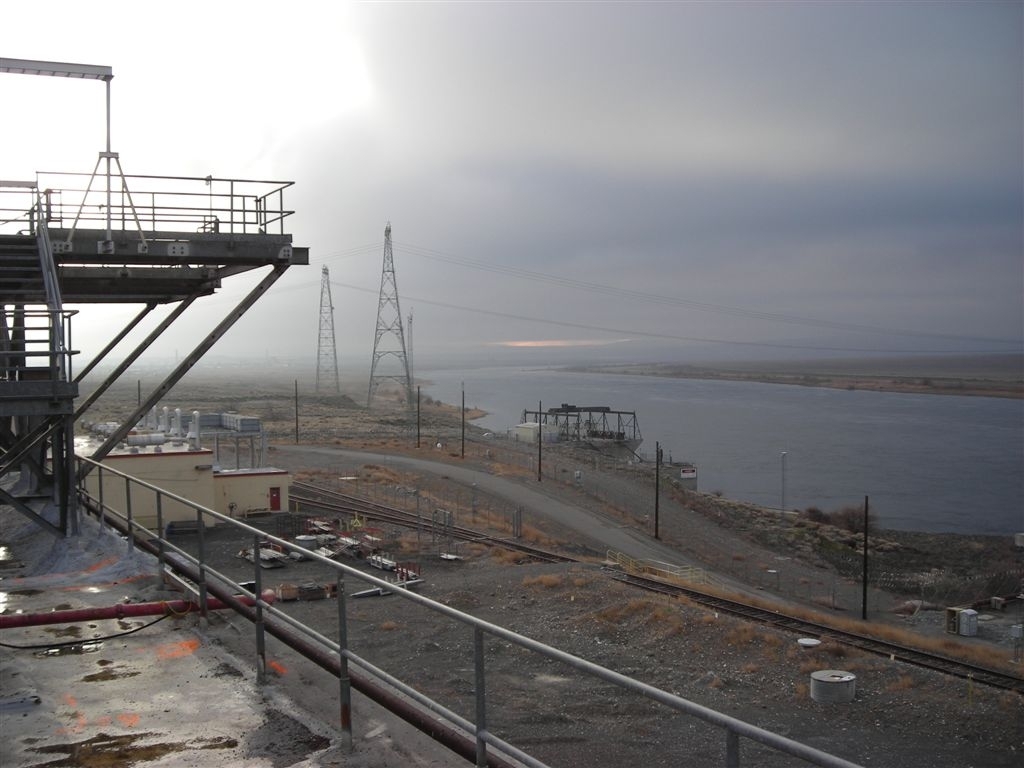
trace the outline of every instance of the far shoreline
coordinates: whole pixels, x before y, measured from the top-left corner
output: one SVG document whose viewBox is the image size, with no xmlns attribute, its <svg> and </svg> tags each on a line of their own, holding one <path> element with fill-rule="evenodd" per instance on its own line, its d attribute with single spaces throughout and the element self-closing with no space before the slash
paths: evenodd
<svg viewBox="0 0 1024 768">
<path fill-rule="evenodd" d="M 964 370 L 962 375 L 946 375 L 937 366 L 932 373 L 925 366 L 911 374 L 885 371 L 878 363 L 864 363 L 865 370 L 830 370 L 825 363 L 727 364 L 715 366 L 663 363 L 639 363 L 574 366 L 565 366 L 562 370 L 581 373 L 596 373 L 707 380 L 736 381 L 837 389 L 895 393 L 1024 399 L 1024 380 L 1010 368 L 1002 375 Z"/>
</svg>

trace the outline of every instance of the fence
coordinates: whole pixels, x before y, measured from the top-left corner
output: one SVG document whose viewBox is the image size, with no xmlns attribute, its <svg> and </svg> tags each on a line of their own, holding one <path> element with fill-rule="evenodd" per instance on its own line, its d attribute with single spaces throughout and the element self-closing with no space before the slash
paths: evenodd
<svg viewBox="0 0 1024 768">
<path fill-rule="evenodd" d="M 254 636 L 257 658 L 257 678 L 260 682 L 267 665 L 265 633 L 273 626 L 283 627 L 301 638 L 292 646 L 313 658 L 327 656 L 337 664 L 341 706 L 340 717 L 344 745 L 352 746 L 350 665 L 373 680 L 374 685 L 389 688 L 472 738 L 476 766 L 488 765 L 489 750 L 533 768 L 546 768 L 545 764 L 492 732 L 488 725 L 488 692 L 487 642 L 500 641 L 564 665 L 585 678 L 595 678 L 665 708 L 665 712 L 690 716 L 721 730 L 724 741 L 724 766 L 739 767 L 741 738 L 819 766 L 853 768 L 852 763 L 726 715 L 434 601 L 410 591 L 393 590 L 396 597 L 447 617 L 472 632 L 473 720 L 459 714 L 369 662 L 349 645 L 347 627 L 351 617 L 345 594 L 345 579 L 356 579 L 379 589 L 392 590 L 394 585 L 355 568 L 321 557 L 292 543 L 80 456 L 78 460 L 98 473 L 98 494 L 93 496 L 83 487 L 78 490 L 81 503 L 98 515 L 101 527 L 113 522 L 126 533 L 130 549 L 143 544 L 155 553 L 162 568 L 169 564 L 190 571 L 195 577 L 201 612 L 206 613 L 208 595 L 212 590 L 217 596 L 243 593 L 255 597 Z M 255 552 L 264 540 L 289 552 L 301 551 L 304 556 L 329 567 L 337 577 L 337 642 L 262 599 L 260 557 L 254 557 L 254 586 L 247 588 L 218 571 L 206 555 L 204 543 L 208 526 L 228 526 L 242 535 L 251 536 Z M 185 505 L 195 511 L 198 554 L 194 556 L 165 536 L 162 510 L 167 503 Z M 104 501 L 102 476 L 110 473 L 125 482 L 124 508 L 116 509 Z M 157 531 L 140 526 L 132 512 L 144 504 L 156 507 Z"/>
</svg>

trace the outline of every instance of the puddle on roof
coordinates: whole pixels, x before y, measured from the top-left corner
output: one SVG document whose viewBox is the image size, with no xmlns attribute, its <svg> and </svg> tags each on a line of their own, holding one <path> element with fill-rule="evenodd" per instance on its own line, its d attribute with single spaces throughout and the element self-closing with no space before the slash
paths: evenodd
<svg viewBox="0 0 1024 768">
<path fill-rule="evenodd" d="M 104 682 L 133 677 L 142 674 L 138 671 L 134 671 L 130 670 L 124 671 L 122 669 L 114 667 L 107 667 L 98 672 L 86 675 L 82 677 L 82 682 Z"/>
<path fill-rule="evenodd" d="M 46 627 L 43 631 L 56 637 L 66 637 L 77 638 L 81 637 L 81 627 L 78 625 L 71 625 L 66 627 Z"/>
<path fill-rule="evenodd" d="M 128 766 L 155 761 L 176 753 L 193 750 L 235 749 L 238 745 L 237 740 L 225 737 L 211 738 L 177 742 L 144 743 L 146 739 L 158 735 L 153 733 L 144 733 L 116 736 L 101 733 L 89 739 L 63 744 L 54 744 L 32 748 L 37 754 L 64 756 L 44 764 L 48 766 L 66 766 L 70 768 L 110 768 L 116 766 Z"/>
<path fill-rule="evenodd" d="M 0 570 L 18 568 L 24 564 L 15 558 L 12 549 L 5 545 L 0 545 Z"/>
<path fill-rule="evenodd" d="M 103 646 L 102 642 L 96 641 L 70 645 L 53 647 L 38 651 L 33 655 L 39 658 L 43 658 L 70 655 L 78 655 L 86 653 L 91 653 L 99 651 Z"/>
</svg>

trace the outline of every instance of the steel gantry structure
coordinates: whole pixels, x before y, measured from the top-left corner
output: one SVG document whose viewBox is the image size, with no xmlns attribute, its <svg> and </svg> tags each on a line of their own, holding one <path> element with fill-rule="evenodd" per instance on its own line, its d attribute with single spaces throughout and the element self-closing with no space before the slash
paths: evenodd
<svg viewBox="0 0 1024 768">
<path fill-rule="evenodd" d="M 33 180 L 0 180 L 0 503 L 11 505 L 50 530 L 64 534 L 77 532 L 75 497 L 74 424 L 199 298 L 214 294 L 228 278 L 265 267 L 266 275 L 165 376 L 90 457 L 98 462 L 117 446 L 134 426 L 269 289 L 293 265 L 309 264 L 308 248 L 294 246 L 284 224 L 292 212 L 285 207 L 284 194 L 293 183 L 208 177 L 127 176 L 109 147 L 109 67 L 0 59 L 0 71 L 98 79 L 108 83 L 108 133 L 105 178 L 99 161 L 92 173 L 38 173 Z M 141 304 L 140 312 L 120 328 L 111 327 L 107 345 L 76 372 L 72 333 L 77 305 Z M 150 333 L 123 357 L 86 397 L 78 396 L 83 379 L 116 348 L 152 311 L 163 304 L 172 308 Z"/>
</svg>

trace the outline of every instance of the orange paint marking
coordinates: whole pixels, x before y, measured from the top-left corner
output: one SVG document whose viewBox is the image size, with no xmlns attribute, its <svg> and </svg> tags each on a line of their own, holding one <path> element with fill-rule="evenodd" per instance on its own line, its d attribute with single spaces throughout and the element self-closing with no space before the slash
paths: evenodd
<svg viewBox="0 0 1024 768">
<path fill-rule="evenodd" d="M 140 718 L 139 714 L 131 713 L 123 713 L 117 715 L 118 722 L 123 726 L 127 728 L 132 728 L 138 725 Z"/>
<path fill-rule="evenodd" d="M 167 660 L 181 658 L 192 655 L 200 646 L 200 641 L 196 638 L 176 643 L 166 644 L 157 647 L 156 651 L 158 659 Z"/>
<path fill-rule="evenodd" d="M 110 557 L 89 566 L 82 572 L 91 573 L 97 571 L 109 565 L 116 563 L 119 559 L 116 557 Z"/>
<path fill-rule="evenodd" d="M 62 698 L 63 702 L 70 707 L 77 707 L 77 700 L 69 693 L 65 693 Z"/>
<path fill-rule="evenodd" d="M 268 662 L 268 666 L 276 673 L 280 676 L 283 676 L 287 674 L 287 668 L 282 664 L 274 660 Z"/>
</svg>

